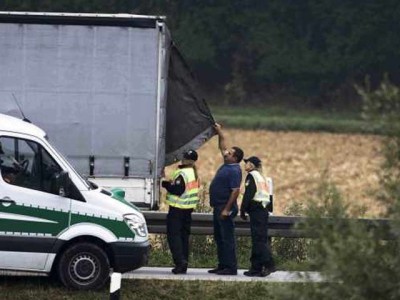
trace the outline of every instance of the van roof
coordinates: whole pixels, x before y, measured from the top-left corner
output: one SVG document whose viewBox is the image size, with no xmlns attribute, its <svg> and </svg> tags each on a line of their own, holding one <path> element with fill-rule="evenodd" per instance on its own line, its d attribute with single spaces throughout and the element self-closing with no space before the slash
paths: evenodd
<svg viewBox="0 0 400 300">
<path fill-rule="evenodd" d="M 35 136 L 39 136 L 43 138 L 47 135 L 46 134 L 43 130 L 36 126 L 32 124 L 11 116 L 3 114 L 0 114 L 0 131 L 6 131 L 10 132 L 27 134 Z"/>
</svg>

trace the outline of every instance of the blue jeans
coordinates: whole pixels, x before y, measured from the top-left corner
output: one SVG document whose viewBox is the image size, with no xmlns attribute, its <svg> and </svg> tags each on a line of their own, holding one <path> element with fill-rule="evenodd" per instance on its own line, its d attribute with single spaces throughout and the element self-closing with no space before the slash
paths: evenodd
<svg viewBox="0 0 400 300">
<path fill-rule="evenodd" d="M 224 207 L 214 207 L 213 214 L 214 236 L 217 248 L 218 264 L 218 268 L 223 269 L 227 268 L 236 272 L 237 268 L 236 247 L 234 218 L 237 214 L 237 209 L 235 206 L 232 210 L 232 214 L 224 220 L 220 218 L 221 213 Z"/>
</svg>

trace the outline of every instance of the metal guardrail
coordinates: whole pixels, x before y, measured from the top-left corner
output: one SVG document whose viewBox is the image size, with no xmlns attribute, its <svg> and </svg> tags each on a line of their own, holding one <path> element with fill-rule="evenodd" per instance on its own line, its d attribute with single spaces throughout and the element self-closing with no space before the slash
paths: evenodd
<svg viewBox="0 0 400 300">
<path fill-rule="evenodd" d="M 307 218 L 303 217 L 283 216 L 269 216 L 269 226 L 268 230 L 269 236 L 274 237 L 301 238 L 314 238 L 314 236 L 309 232 L 296 227 L 297 224 L 304 222 Z M 191 233 L 195 235 L 213 235 L 213 218 L 212 214 L 204 213 L 192 213 L 192 220 Z M 147 222 L 149 233 L 160 234 L 166 234 L 166 220 L 167 212 L 162 212 L 147 211 L 143 212 Z M 358 222 L 367 226 L 367 228 L 387 229 L 390 225 L 390 220 L 386 219 L 351 219 L 351 221 Z M 250 225 L 248 220 L 245 221 L 236 216 L 235 220 L 236 228 L 235 232 L 239 236 L 250 236 Z M 393 235 L 388 236 L 382 236 L 382 239 L 392 239 Z M 327 218 L 326 223 L 333 220 Z"/>
</svg>

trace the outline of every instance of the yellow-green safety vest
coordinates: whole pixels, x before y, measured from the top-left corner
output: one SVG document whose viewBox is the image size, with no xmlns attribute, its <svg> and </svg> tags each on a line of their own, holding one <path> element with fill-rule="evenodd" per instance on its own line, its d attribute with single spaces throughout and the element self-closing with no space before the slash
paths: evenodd
<svg viewBox="0 0 400 300">
<path fill-rule="evenodd" d="M 173 181 L 180 176 L 182 176 L 184 180 L 185 184 L 185 190 L 183 194 L 178 196 L 167 192 L 166 200 L 167 204 L 174 207 L 185 209 L 191 209 L 196 207 L 199 201 L 199 183 L 195 176 L 194 169 L 190 167 L 188 168 L 177 169 L 173 175 Z"/>
<path fill-rule="evenodd" d="M 253 176 L 253 177 L 255 181 L 257 190 L 252 200 L 262 203 L 263 207 L 266 207 L 270 201 L 270 198 L 268 186 L 265 177 L 259 172 L 255 170 L 254 170 L 249 173 Z"/>
</svg>

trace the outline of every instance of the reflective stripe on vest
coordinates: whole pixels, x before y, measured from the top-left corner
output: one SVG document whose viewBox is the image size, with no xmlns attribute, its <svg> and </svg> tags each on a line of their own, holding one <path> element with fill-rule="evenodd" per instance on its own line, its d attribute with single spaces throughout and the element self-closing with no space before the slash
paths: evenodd
<svg viewBox="0 0 400 300">
<path fill-rule="evenodd" d="M 254 170 L 249 173 L 253 176 L 253 177 L 255 181 L 257 190 L 254 196 L 253 200 L 262 203 L 265 208 L 270 201 L 269 192 L 269 191 L 267 183 L 265 177 L 255 170 Z"/>
<path fill-rule="evenodd" d="M 197 179 L 196 181 L 195 174 L 193 168 L 185 168 L 181 169 L 178 169 L 174 172 L 173 177 L 173 181 L 180 176 L 182 176 L 184 180 L 185 184 L 185 189 L 184 193 L 180 196 L 175 195 L 170 193 L 167 193 L 166 201 L 168 205 L 175 207 L 184 209 L 188 209 L 195 208 L 199 201 L 199 183 Z"/>
</svg>

